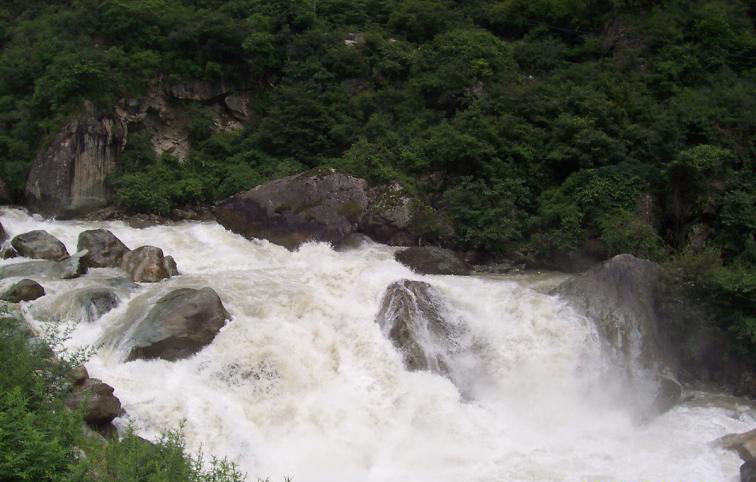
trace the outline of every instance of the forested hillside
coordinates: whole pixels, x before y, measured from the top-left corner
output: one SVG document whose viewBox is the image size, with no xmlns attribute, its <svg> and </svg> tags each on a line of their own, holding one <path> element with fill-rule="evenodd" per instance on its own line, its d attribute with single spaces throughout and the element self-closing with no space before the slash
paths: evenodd
<svg viewBox="0 0 756 482">
<path fill-rule="evenodd" d="M 118 204 L 127 211 L 165 213 L 178 206 L 207 204 L 270 179 L 325 165 L 360 176 L 376 186 L 396 181 L 449 218 L 455 234 L 447 240 L 430 225 L 425 240 L 549 267 L 571 259 L 601 259 L 623 251 L 668 263 L 678 282 L 721 309 L 717 315 L 751 350 L 756 344 L 756 175 L 754 167 L 756 108 L 756 39 L 753 28 L 753 6 L 744 0 L 685 1 L 593 0 L 6 0 L 0 10 L 0 172 L 20 201 L 29 167 L 36 153 L 87 100 L 106 110 L 120 99 L 143 96 L 158 79 L 223 81 L 250 95 L 251 114 L 241 131 L 214 131 L 206 105 L 196 102 L 190 131 L 193 148 L 185 161 L 153 154 L 147 131 L 131 136 L 112 184 Z"/>
</svg>

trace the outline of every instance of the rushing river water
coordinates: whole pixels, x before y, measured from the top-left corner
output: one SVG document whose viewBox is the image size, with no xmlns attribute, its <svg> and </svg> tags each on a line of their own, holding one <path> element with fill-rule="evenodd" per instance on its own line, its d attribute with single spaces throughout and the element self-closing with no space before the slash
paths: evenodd
<svg viewBox="0 0 756 482">
<path fill-rule="evenodd" d="M 275 482 L 288 475 L 296 482 L 474 482 L 567 480 L 588 481 L 736 481 L 741 462 L 737 454 L 710 446 L 711 441 L 727 433 L 747 431 L 756 425 L 756 412 L 746 401 L 700 393 L 649 423 L 638 424 L 629 404 L 618 403 L 617 390 L 608 388 L 607 367 L 594 326 L 556 297 L 541 293 L 548 280 L 529 277 L 491 278 L 417 275 L 393 260 L 394 248 L 373 244 L 340 253 L 321 243 L 308 243 L 294 253 L 263 241 L 249 241 L 211 222 L 132 229 L 122 223 L 49 222 L 6 208 L 0 219 L 10 236 L 35 229 L 46 229 L 74 252 L 78 235 L 83 229 L 108 228 L 131 248 L 147 244 L 157 246 L 176 259 L 181 275 L 157 284 L 141 284 L 138 290 L 118 290 L 122 304 L 94 323 L 74 323 L 68 345 L 100 347 L 87 364 L 90 374 L 113 386 L 128 415 L 115 420 L 120 427 L 132 422 L 143 437 L 154 438 L 163 430 L 182 426 L 190 447 L 233 460 L 253 479 L 268 476 Z M 119 327 L 143 315 L 158 298 L 177 287 L 214 287 L 233 318 L 209 346 L 190 359 L 174 362 L 160 360 L 123 362 L 127 347 L 112 340 Z M 386 286 L 402 278 L 422 280 L 432 284 L 445 298 L 450 322 L 462 328 L 462 339 L 454 341 L 465 348 L 450 368 L 454 380 L 428 372 L 410 372 L 375 320 Z M 81 278 L 67 281 L 40 280 L 49 295 L 23 307 L 30 322 L 40 325 L 73 288 L 100 284 L 123 273 L 114 269 L 94 269 Z M 0 280 L 0 289 L 17 280 Z"/>
</svg>

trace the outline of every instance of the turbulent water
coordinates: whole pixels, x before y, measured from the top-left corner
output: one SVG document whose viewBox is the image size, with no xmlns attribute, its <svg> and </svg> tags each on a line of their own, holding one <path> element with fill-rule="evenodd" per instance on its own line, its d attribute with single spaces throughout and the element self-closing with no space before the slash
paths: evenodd
<svg viewBox="0 0 756 482">
<path fill-rule="evenodd" d="M 621 403 L 623 389 L 609 384 L 611 368 L 602 355 L 596 329 L 562 301 L 537 289 L 549 280 L 513 277 L 509 279 L 417 275 L 393 260 L 394 248 L 373 244 L 339 253 L 326 244 L 310 242 L 294 253 L 263 241 L 248 241 L 213 223 L 187 223 L 136 230 L 121 223 L 46 222 L 7 208 L 0 219 L 10 236 L 34 229 L 46 229 L 74 252 L 79 232 L 100 226 L 111 230 L 132 249 L 145 244 L 158 246 L 175 258 L 182 275 L 158 284 L 141 284 L 138 290 L 120 289 L 121 305 L 94 323 L 73 323 L 69 347 L 93 346 L 99 349 L 87 364 L 90 374 L 113 386 L 128 415 L 115 420 L 118 425 L 133 423 L 141 435 L 153 439 L 163 430 L 182 425 L 190 447 L 233 460 L 253 479 L 266 476 L 275 481 L 290 475 L 295 482 L 377 481 L 430 482 L 477 482 L 562 480 L 599 481 L 735 481 L 740 461 L 736 454 L 711 446 L 709 442 L 727 433 L 745 431 L 756 426 L 756 411 L 743 400 L 700 394 L 647 424 L 638 424 L 631 403 Z M 212 343 L 191 359 L 175 362 L 158 360 L 123 362 L 128 345 L 114 336 L 167 292 L 179 287 L 214 287 L 232 317 Z M 445 300 L 448 321 L 459 328 L 455 346 L 462 346 L 446 376 L 405 369 L 399 354 L 375 321 L 387 285 L 404 277 L 431 283 Z M 67 281 L 41 280 L 49 295 L 23 307 L 30 322 L 42 326 L 71 289 L 98 284 L 122 274 L 116 269 L 93 269 L 84 277 Z M 0 289 L 17 280 L 2 280 Z"/>
</svg>

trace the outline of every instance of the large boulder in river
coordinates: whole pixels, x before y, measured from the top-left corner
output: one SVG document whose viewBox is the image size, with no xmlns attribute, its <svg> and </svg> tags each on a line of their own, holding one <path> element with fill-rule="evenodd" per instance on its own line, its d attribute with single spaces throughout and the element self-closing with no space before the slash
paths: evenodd
<svg viewBox="0 0 756 482">
<path fill-rule="evenodd" d="M 364 180 L 326 169 L 318 169 L 270 182 L 228 198 L 216 206 L 215 213 L 218 222 L 228 229 L 249 238 L 261 238 L 294 250 L 308 240 L 338 243 L 356 230 L 367 206 L 366 184 Z"/>
<path fill-rule="evenodd" d="M 43 261 L 32 261 L 0 266 L 0 279 L 12 277 L 42 277 L 54 279 L 69 279 L 76 278 L 87 272 L 86 264 L 81 259 L 87 254 L 87 250 L 83 250 L 61 261 L 41 260 Z"/>
<path fill-rule="evenodd" d="M 133 282 L 156 282 L 170 277 L 162 250 L 159 248 L 151 246 L 143 246 L 125 254 L 122 258 L 121 265 L 121 269 L 127 273 Z"/>
<path fill-rule="evenodd" d="M 64 244 L 59 240 L 44 230 L 35 230 L 29 232 L 17 235 L 11 240 L 11 244 L 16 251 L 22 256 L 30 258 L 54 260 L 58 261 L 70 256 Z"/>
<path fill-rule="evenodd" d="M 125 145 L 126 135 L 126 128 L 117 117 L 107 113 L 96 111 L 91 104 L 87 104 L 85 112 L 65 125 L 45 150 L 40 152 L 33 162 L 26 185 L 26 198 L 30 209 L 46 216 L 71 217 L 103 208 L 109 201 L 111 195 L 104 180 L 115 171 L 118 157 Z"/>
<path fill-rule="evenodd" d="M 173 291 L 161 298 L 131 332 L 133 337 L 133 346 L 126 360 L 159 358 L 172 361 L 193 355 L 211 342 L 230 317 L 216 292 L 212 288 L 194 289 L 185 288 Z"/>
<path fill-rule="evenodd" d="M 740 470 L 740 482 L 756 482 L 756 460 L 751 460 L 741 465 Z"/>
<path fill-rule="evenodd" d="M 110 289 L 102 287 L 88 287 L 74 290 L 66 293 L 56 299 L 53 308 L 52 319 L 58 321 L 67 320 L 82 321 L 91 323 L 97 320 L 105 314 L 115 308 L 120 304 L 120 299 L 114 291 Z"/>
<path fill-rule="evenodd" d="M 45 290 L 40 284 L 33 280 L 27 279 L 22 279 L 7 290 L 0 296 L 0 299 L 13 303 L 18 303 L 22 301 L 31 301 L 39 298 L 45 295 Z"/>
<path fill-rule="evenodd" d="M 411 370 L 430 370 L 440 373 L 446 372 L 447 368 L 449 340 L 453 331 L 451 326 L 442 315 L 443 303 L 440 295 L 430 284 L 418 281 L 401 280 L 388 285 L 376 320 L 384 333 L 402 354 L 406 367 Z"/>
<path fill-rule="evenodd" d="M 742 459 L 747 462 L 756 460 L 756 429 L 743 433 L 729 434 L 716 440 L 714 444 L 720 447 L 738 452 Z"/>
<path fill-rule="evenodd" d="M 108 424 L 121 413 L 121 404 L 119 399 L 113 395 L 114 389 L 110 386 L 95 378 L 87 378 L 82 383 L 75 385 L 72 392 L 68 397 L 65 402 L 68 407 L 75 409 L 82 409 L 84 414 L 84 420 L 89 424 L 94 426 Z"/>
<path fill-rule="evenodd" d="M 120 267 L 123 256 L 130 251 L 128 247 L 110 231 L 103 229 L 86 230 L 79 235 L 77 245 L 77 250 L 87 249 L 89 253 L 86 258 L 86 262 L 89 267 L 99 268 L 104 267 Z"/>
<path fill-rule="evenodd" d="M 453 251 L 447 249 L 435 247 L 413 247 L 398 251 L 395 255 L 395 259 L 418 273 L 425 274 L 462 275 L 469 275 L 472 270 L 471 266 L 466 263 L 463 258 Z"/>
<path fill-rule="evenodd" d="M 565 281 L 555 289 L 555 293 L 567 300 L 582 313 L 595 322 L 599 332 L 616 364 L 629 369 L 638 368 L 649 373 L 667 365 L 669 361 L 660 345 L 655 308 L 655 290 L 659 275 L 658 266 L 652 262 L 636 258 L 632 255 L 624 254 L 614 257 L 582 274 Z"/>
</svg>

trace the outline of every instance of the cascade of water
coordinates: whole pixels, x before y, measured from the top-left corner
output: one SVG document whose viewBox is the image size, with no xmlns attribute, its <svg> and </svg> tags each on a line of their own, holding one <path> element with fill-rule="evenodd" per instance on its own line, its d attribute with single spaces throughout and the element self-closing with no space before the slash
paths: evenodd
<svg viewBox="0 0 756 482">
<path fill-rule="evenodd" d="M 89 373 L 113 386 L 128 415 L 117 423 L 132 423 L 147 438 L 182 422 L 190 447 L 236 460 L 251 478 L 293 476 L 296 482 L 341 481 L 378 481 L 651 480 L 729 480 L 738 472 L 738 456 L 707 444 L 724 433 L 750 430 L 756 421 L 753 408 L 740 400 L 686 403 L 645 425 L 635 426 L 631 413 L 608 394 L 607 367 L 595 327 L 558 298 L 532 289 L 529 282 L 511 279 L 417 275 L 393 260 L 393 248 L 371 243 L 340 254 L 324 244 L 310 243 L 293 253 L 264 241 L 248 241 L 213 223 L 187 223 L 136 230 L 118 222 L 99 223 L 43 221 L 8 208 L 1 213 L 3 226 L 12 235 L 43 228 L 63 241 L 72 253 L 80 231 L 104 226 L 132 248 L 147 244 L 161 247 L 174 256 L 182 275 L 163 282 L 116 289 L 122 303 L 91 323 L 76 323 L 69 346 L 100 346 L 88 365 Z M 122 362 L 124 346 L 118 341 L 132 320 L 144 315 L 158 298 L 177 288 L 210 286 L 217 291 L 232 318 L 210 345 L 191 358 L 173 362 L 159 360 Z M 451 346 L 430 329 L 421 338 L 424 352 L 447 365 L 448 377 L 430 370 L 407 370 L 404 355 L 387 335 L 391 328 L 379 316 L 388 285 L 403 279 L 428 282 L 443 303 L 443 318 L 454 327 Z M 24 307 L 31 323 L 43 323 L 57 298 L 74 289 L 105 285 L 122 274 L 117 269 L 95 269 L 75 280 L 40 280 L 49 295 Z M 16 279 L 0 280 L 2 290 Z M 21 260 L 0 260 L 3 265 Z"/>
</svg>

